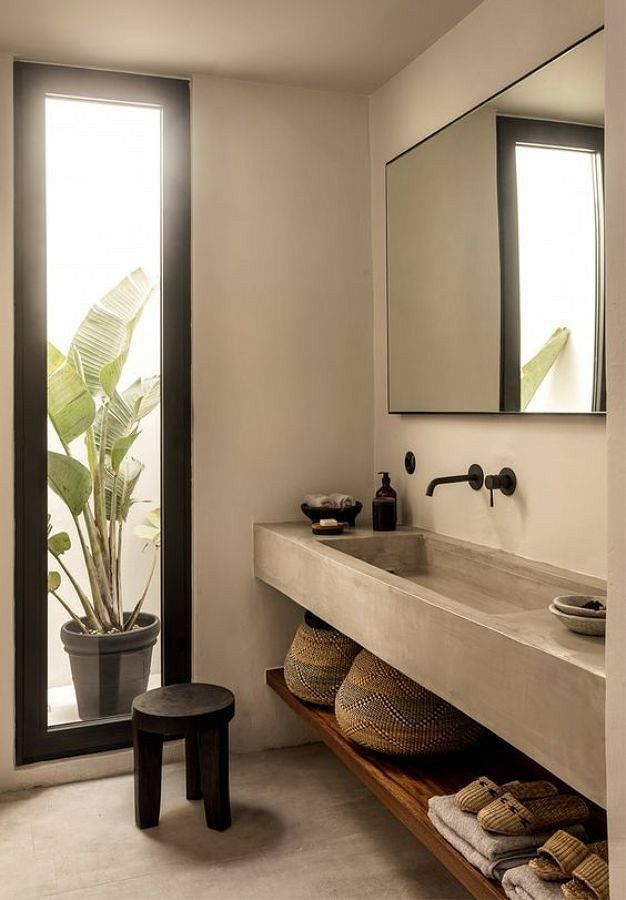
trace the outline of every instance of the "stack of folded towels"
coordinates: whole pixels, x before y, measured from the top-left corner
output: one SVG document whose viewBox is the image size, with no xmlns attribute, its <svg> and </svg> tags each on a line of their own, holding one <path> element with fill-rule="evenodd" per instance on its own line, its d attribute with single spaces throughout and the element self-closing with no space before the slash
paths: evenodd
<svg viewBox="0 0 626 900">
<path fill-rule="evenodd" d="M 304 497 L 303 503 L 313 509 L 326 508 L 340 509 L 349 508 L 355 506 L 357 501 L 350 495 L 338 493 L 333 493 L 329 495 L 317 494 L 309 494 Z"/>
<path fill-rule="evenodd" d="M 560 794 L 556 786 L 549 781 L 511 782 L 500 786 L 484 775 L 454 795 L 430 798 L 428 814 L 432 823 L 451 845 L 488 878 L 502 880 L 507 870 L 519 867 L 536 857 L 538 849 L 551 837 L 557 826 L 581 841 L 587 837 L 582 823 L 589 817 L 589 809 L 584 800 L 576 795 Z M 510 896 L 527 900 L 536 895 L 512 894 Z M 537 900 L 551 895 L 536 894 Z"/>
<path fill-rule="evenodd" d="M 502 882 L 506 895 L 513 900 L 600 900 L 609 900 L 608 843 L 604 841 L 587 844 L 563 830 L 558 830 L 537 852 L 537 856 L 528 863 L 511 869 L 505 873 Z"/>
</svg>

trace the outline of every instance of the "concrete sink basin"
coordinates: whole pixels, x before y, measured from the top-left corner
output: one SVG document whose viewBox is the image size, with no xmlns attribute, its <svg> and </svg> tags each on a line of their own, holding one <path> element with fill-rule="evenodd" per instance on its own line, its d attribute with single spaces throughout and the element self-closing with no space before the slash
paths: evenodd
<svg viewBox="0 0 626 900">
<path fill-rule="evenodd" d="M 514 559 L 503 560 L 504 554 L 495 555 L 490 550 L 473 548 L 426 532 L 418 534 L 373 535 L 363 539 L 351 539 L 347 537 L 340 543 L 324 542 L 329 546 L 382 570 L 434 592 L 462 607 L 468 607 L 478 613 L 497 616 L 512 615 L 529 610 L 544 609 L 554 597 L 554 582 L 543 573 L 533 578 L 526 561 L 517 566 Z"/>
</svg>

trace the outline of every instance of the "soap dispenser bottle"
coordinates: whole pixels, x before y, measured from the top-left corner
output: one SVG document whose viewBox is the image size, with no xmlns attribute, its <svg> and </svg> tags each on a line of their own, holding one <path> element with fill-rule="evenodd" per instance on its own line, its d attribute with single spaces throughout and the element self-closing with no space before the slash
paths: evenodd
<svg viewBox="0 0 626 900">
<path fill-rule="evenodd" d="M 382 475 L 382 483 L 376 493 L 372 506 L 372 511 L 373 529 L 377 531 L 392 531 L 396 529 L 397 515 L 397 493 L 391 485 L 389 472 L 379 472 L 378 474 Z"/>
</svg>

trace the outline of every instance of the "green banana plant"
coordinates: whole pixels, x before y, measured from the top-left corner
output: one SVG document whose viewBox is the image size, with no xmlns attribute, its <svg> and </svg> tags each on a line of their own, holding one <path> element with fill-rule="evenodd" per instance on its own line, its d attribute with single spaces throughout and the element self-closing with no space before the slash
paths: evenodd
<svg viewBox="0 0 626 900">
<path fill-rule="evenodd" d="M 93 635 L 134 629 L 156 567 L 160 545 L 160 509 L 152 510 L 134 532 L 152 548 L 153 558 L 146 586 L 129 611 L 124 608 L 121 573 L 124 527 L 134 500 L 133 495 L 145 465 L 129 453 L 139 434 L 139 423 L 160 404 L 160 376 L 140 378 L 124 390 L 118 389 L 135 328 L 157 286 L 138 268 L 90 308 L 72 340 L 67 355 L 48 343 L 48 414 L 64 452 L 48 451 L 48 485 L 68 507 L 85 566 L 88 589 L 62 559 L 72 545 L 68 532 L 55 532 L 48 518 L 48 551 L 60 568 L 48 574 L 48 592 L 58 600 L 81 631 Z M 77 614 L 60 592 L 65 578 L 81 608 Z M 87 466 L 76 457 L 71 448 L 79 438 L 85 443 Z"/>
</svg>

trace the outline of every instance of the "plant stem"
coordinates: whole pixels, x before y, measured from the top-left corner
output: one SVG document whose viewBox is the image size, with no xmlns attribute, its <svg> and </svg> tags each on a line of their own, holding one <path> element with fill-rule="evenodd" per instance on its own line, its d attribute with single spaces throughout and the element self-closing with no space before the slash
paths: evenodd
<svg viewBox="0 0 626 900">
<path fill-rule="evenodd" d="M 159 550 L 155 547 L 152 563 L 145 588 L 136 605 L 128 621 L 124 627 L 124 631 L 128 631 L 132 629 L 137 619 L 144 601 L 149 589 L 154 573 L 159 555 Z"/>
<path fill-rule="evenodd" d="M 114 620 L 114 613 L 111 601 L 110 580 L 103 557 L 103 538 L 94 520 L 92 510 L 87 502 L 83 510 L 83 515 L 87 528 L 96 573 L 100 589 L 100 595 L 109 620 L 109 624 L 113 624 Z"/>
<path fill-rule="evenodd" d="M 100 621 L 99 628 L 102 632 L 110 629 L 111 625 L 111 621 L 101 596 L 96 569 L 82 532 L 78 518 L 73 516 L 74 523 L 78 534 L 89 577 L 92 594 L 93 603 L 96 615 Z"/>
<path fill-rule="evenodd" d="M 123 615 L 120 602 L 118 577 L 119 559 L 116 552 L 117 502 L 117 473 L 114 471 L 113 478 L 111 496 L 111 502 L 109 526 L 109 555 L 111 563 L 110 571 L 111 577 L 111 582 L 112 604 L 116 611 L 119 624 L 123 629 Z"/>
<path fill-rule="evenodd" d="M 92 425 L 87 431 L 85 437 L 89 466 L 92 475 L 94 510 L 93 517 L 97 529 L 101 536 L 100 544 L 107 570 L 110 570 L 110 561 L 108 557 L 108 546 L 106 546 L 106 515 L 104 485 L 104 467 L 99 457 L 96 447 Z"/>
<path fill-rule="evenodd" d="M 90 555 L 77 517 L 72 514 L 73 519 L 79 538 L 89 578 L 93 599 L 93 603 L 95 610 L 95 616 L 100 620 L 97 625 L 98 630 L 108 630 L 111 626 L 111 621 L 102 598 L 96 569 L 93 558 Z M 59 436 L 64 451 L 69 458 L 73 458 L 69 447 Z M 87 512 L 91 515 L 88 502 L 83 511 L 89 532 L 89 523 Z M 88 458 L 90 455 L 90 450 L 89 441 L 87 441 Z M 91 426 L 87 433 L 92 431 Z M 83 377 L 81 368 L 81 377 Z M 93 547 L 93 539 L 91 542 Z"/>
<path fill-rule="evenodd" d="M 117 561 L 116 574 L 116 587 L 117 591 L 119 615 L 122 628 L 124 624 L 123 613 L 123 599 L 121 577 L 122 542 L 123 524 L 124 524 L 122 519 L 120 519 L 117 528 L 117 542 L 116 557 Z"/>
<path fill-rule="evenodd" d="M 90 633 L 78 616 L 73 612 L 69 606 L 60 596 L 56 591 L 51 591 L 52 595 L 58 600 L 65 609 L 71 617 L 74 622 L 79 626 L 83 633 L 87 634 Z"/>
<path fill-rule="evenodd" d="M 102 403 L 102 419 L 100 436 L 99 460 L 98 464 L 99 492 L 101 512 L 101 520 L 98 520 L 103 536 L 106 537 L 106 501 L 105 478 L 106 449 L 108 433 L 109 401 Z M 111 574 L 111 565 L 112 561 L 109 556 L 108 562 L 109 574 Z M 107 554 L 110 549 L 107 547 Z"/>
<path fill-rule="evenodd" d="M 92 629 L 100 630 L 100 624 L 88 599 L 78 583 L 64 563 L 60 555 L 51 553 L 65 573 L 76 592 Z"/>
</svg>

